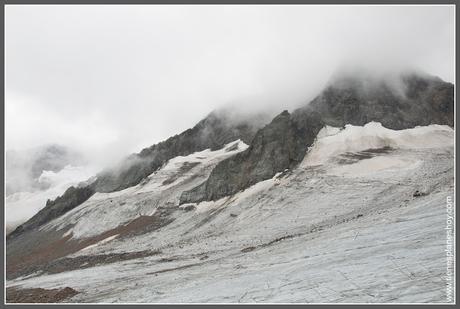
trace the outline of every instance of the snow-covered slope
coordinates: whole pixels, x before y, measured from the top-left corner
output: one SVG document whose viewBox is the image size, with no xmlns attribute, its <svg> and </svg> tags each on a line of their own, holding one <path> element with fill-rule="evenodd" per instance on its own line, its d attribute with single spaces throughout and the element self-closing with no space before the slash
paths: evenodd
<svg viewBox="0 0 460 309">
<path fill-rule="evenodd" d="M 215 201 L 179 205 L 180 194 L 206 180 L 213 167 L 220 161 L 245 149 L 244 143 L 236 141 L 217 151 L 207 150 L 184 157 L 174 158 L 140 185 L 112 193 L 97 193 L 80 206 L 42 227 L 40 232 L 57 241 L 43 244 L 43 249 L 59 245 L 63 254 L 55 259 L 46 260 L 40 248 L 29 253 L 36 261 L 43 261 L 42 266 L 24 271 L 22 277 L 9 278 L 7 288 L 62 288 L 68 286 L 80 292 L 68 302 L 306 302 L 310 303 L 351 302 L 447 302 L 444 276 L 446 272 L 445 246 L 446 198 L 453 195 L 453 130 L 446 126 L 430 126 L 398 131 L 389 130 L 376 123 L 370 123 L 362 127 L 350 125 L 343 129 L 327 127 L 322 130 L 300 166 L 292 170 L 287 170 L 235 194 Z"/>
<path fill-rule="evenodd" d="M 304 161 L 303 165 L 311 166 L 324 163 L 329 159 L 346 152 L 357 152 L 372 149 L 386 148 L 399 149 L 409 149 L 432 148 L 442 147 L 453 143 L 453 131 L 449 126 L 443 125 L 433 125 L 402 130 L 395 130 L 387 129 L 377 122 L 371 122 L 363 126 L 346 125 L 343 129 L 327 126 L 320 131 L 314 143 Z"/>
<path fill-rule="evenodd" d="M 178 193 L 204 180 L 212 168 L 219 161 L 238 152 L 245 150 L 247 146 L 243 141 L 238 140 L 226 145 L 221 149 L 216 151 L 206 150 L 194 153 L 188 156 L 171 159 L 167 164 L 158 171 L 153 173 L 144 181 L 140 184 L 123 190 L 110 193 L 96 193 L 84 203 L 71 211 L 44 226 L 43 229 L 66 229 L 70 224 L 72 228 L 66 232 L 70 234 L 75 238 L 81 238 L 95 236 L 131 221 L 141 216 L 152 216 L 156 211 L 158 206 L 165 204 L 178 205 Z"/>
</svg>

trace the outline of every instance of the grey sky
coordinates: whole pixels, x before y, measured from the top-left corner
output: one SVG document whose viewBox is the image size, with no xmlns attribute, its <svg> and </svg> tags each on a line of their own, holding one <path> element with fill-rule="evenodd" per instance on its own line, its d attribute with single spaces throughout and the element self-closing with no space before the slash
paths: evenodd
<svg viewBox="0 0 460 309">
<path fill-rule="evenodd" d="M 52 142 L 71 146 L 90 154 L 101 161 L 113 159 L 157 142 L 192 126 L 213 109 L 229 104 L 242 107 L 277 109 L 290 108 L 309 99 L 318 92 L 333 72 L 342 66 L 359 66 L 378 71 L 416 68 L 438 76 L 447 81 L 454 82 L 454 6 L 156 6 L 10 6 L 6 6 L 6 56 L 6 148 L 25 148 Z"/>
</svg>

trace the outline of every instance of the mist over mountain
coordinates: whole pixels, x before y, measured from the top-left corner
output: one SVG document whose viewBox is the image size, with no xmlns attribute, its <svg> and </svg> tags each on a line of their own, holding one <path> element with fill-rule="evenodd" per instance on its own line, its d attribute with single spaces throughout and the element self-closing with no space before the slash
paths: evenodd
<svg viewBox="0 0 460 309">
<path fill-rule="evenodd" d="M 382 210 L 394 212 L 400 207 L 415 210 L 424 199 L 423 213 L 436 207 L 438 199 L 452 191 L 453 167 L 454 85 L 427 74 L 407 72 L 389 78 L 366 74 L 337 74 L 314 99 L 291 111 L 284 110 L 273 117 L 270 113 L 242 113 L 231 109 L 213 111 L 191 128 L 129 156 L 116 165 L 107 168 L 86 181 L 70 187 L 60 196 L 47 202 L 34 216 L 7 236 L 7 280 L 21 282 L 23 276 L 33 286 L 59 285 L 68 290 L 74 302 L 91 297 L 98 301 L 106 301 L 115 297 L 113 293 L 97 293 L 105 284 L 106 276 L 91 272 L 92 283 L 63 282 L 60 274 L 113 265 L 127 261 L 132 279 L 140 288 L 124 288 L 117 301 L 131 300 L 134 293 L 140 292 L 142 301 L 164 299 L 145 295 L 148 284 L 139 282 L 146 274 L 133 264 L 137 260 L 146 262 L 151 273 L 180 272 L 185 285 L 190 274 L 179 270 L 191 267 L 204 268 L 230 256 L 251 268 L 242 261 L 255 252 L 260 252 L 262 259 L 270 258 L 277 260 L 286 253 L 299 251 L 277 246 L 307 239 L 311 233 L 323 238 L 321 230 L 332 231 L 360 228 L 363 233 L 369 229 L 361 220 L 380 220 Z M 192 301 L 203 300 L 203 296 L 184 291 L 176 292 Z M 380 235 L 386 239 L 389 230 L 382 227 L 370 243 L 381 243 Z M 162 263 L 178 260 L 180 267 L 155 270 Z M 227 269 L 218 281 L 225 285 L 236 270 Z M 336 259 L 330 248 L 319 249 L 313 246 L 309 250 L 331 254 L 331 258 Z M 8 296 L 11 300 L 19 292 L 12 284 Z M 361 270 L 380 281 L 371 268 Z M 432 254 L 445 254 L 432 246 L 427 245 Z M 348 267 L 348 258 L 332 264 Z M 234 300 L 236 286 L 225 293 Z M 365 199 L 354 188 L 359 186 L 367 193 Z M 442 233 L 441 229 L 426 230 L 431 235 Z M 269 255 L 263 250 L 268 247 L 277 251 Z M 387 300 L 392 293 L 380 295 L 380 300 Z M 420 228 L 426 224 L 411 216 Z M 337 198 L 348 206 L 339 209 Z M 364 284 L 358 273 L 353 273 L 354 278 Z M 323 241 L 327 243 L 337 241 L 327 236 Z M 299 288 L 297 283 L 292 283 L 292 293 Z M 406 185 L 395 188 L 393 180 Z M 254 281 L 241 275 L 236 276 L 242 280 Z M 264 267 L 253 269 L 257 272 L 268 270 Z M 264 294 L 264 300 L 273 298 Z M 409 255 L 411 264 L 415 256 Z M 275 211 L 278 219 L 273 221 Z M 256 293 L 250 288 L 247 293 Z"/>
<path fill-rule="evenodd" d="M 137 154 L 132 155 L 115 167 L 102 172 L 98 174 L 97 179 L 92 186 L 96 192 L 110 192 L 124 189 L 137 184 L 172 158 L 178 156 L 183 156 L 206 149 L 215 150 L 232 141 L 239 139 L 248 144 L 252 141 L 255 133 L 259 128 L 269 121 L 270 114 L 262 111 L 258 113 L 246 114 L 236 110 L 226 108 L 212 112 L 192 128 L 187 130 L 164 141 L 144 149 Z"/>
<path fill-rule="evenodd" d="M 52 144 L 25 150 L 6 150 L 6 172 L 8 176 L 6 183 L 6 196 L 16 192 L 32 192 L 38 190 L 45 190 L 51 185 L 44 179 L 39 177 L 46 171 L 58 172 L 68 165 L 77 166 L 83 165 L 87 163 L 83 155 L 75 150 L 70 149 L 64 146 Z"/>
<path fill-rule="evenodd" d="M 450 82 L 454 82 L 454 12 L 450 6 L 234 6 L 142 6 L 94 6 L 12 6 L 6 8 L 5 61 L 6 144 L 8 149 L 24 149 L 47 143 L 57 143 L 81 151 L 99 168 L 113 164 L 123 157 L 155 144 L 192 127 L 212 111 L 231 104 L 241 110 L 269 111 L 277 114 L 286 109 L 290 111 L 312 100 L 324 87 L 336 71 L 366 70 L 375 74 L 419 68 Z"/>
<path fill-rule="evenodd" d="M 452 84 L 444 82 L 436 77 L 411 73 L 404 73 L 391 79 L 387 79 L 363 73 L 337 75 L 326 88 L 309 104 L 290 113 L 285 111 L 276 117 L 256 135 L 252 144 L 247 150 L 222 162 L 215 168 L 206 182 L 181 196 L 181 202 L 197 202 L 205 200 L 215 200 L 244 189 L 258 182 L 272 177 L 277 173 L 294 167 L 302 161 L 308 148 L 312 145 L 320 129 L 326 125 L 343 128 L 347 124 L 360 126 L 373 121 L 380 122 L 385 127 L 397 130 L 432 124 L 446 124 L 453 127 L 454 121 L 454 88 Z"/>
<path fill-rule="evenodd" d="M 374 121 L 381 123 L 384 127 L 397 130 L 432 124 L 445 124 L 453 127 L 453 85 L 433 76 L 424 73 L 406 72 L 395 75 L 390 78 L 372 74 L 368 71 L 346 72 L 334 76 L 326 87 L 315 99 L 292 112 L 284 111 L 269 122 L 270 113 L 251 113 L 246 115 L 238 111 L 220 110 L 211 113 L 192 128 L 161 142 L 129 156 L 118 164 L 99 173 L 86 184 L 82 183 L 77 187 L 71 187 L 58 199 L 51 201 L 30 220 L 17 228 L 9 237 L 15 237 L 25 231 L 32 230 L 64 214 L 84 202 L 96 192 L 114 192 L 138 185 L 174 157 L 187 155 L 207 149 L 216 150 L 233 141 L 238 139 L 249 145 L 248 149 L 228 158 L 217 164 L 206 181 L 192 189 L 181 194 L 180 204 L 218 199 L 235 193 L 259 182 L 271 178 L 277 173 L 294 168 L 302 161 L 308 149 L 313 143 L 320 130 L 325 126 L 343 127 L 347 125 L 362 125 Z"/>
<path fill-rule="evenodd" d="M 455 85 L 455 6 L 265 5 L 173 6 L 10 6 L 5 7 L 5 111 L 6 143 L 5 250 L 6 303 L 342 303 L 455 304 Z"/>
<path fill-rule="evenodd" d="M 54 199 L 65 192 L 68 187 L 79 183 L 88 179 L 96 170 L 89 163 L 87 159 L 84 155 L 77 151 L 61 145 L 53 144 L 22 150 L 8 150 L 6 153 L 6 182 L 5 215 L 6 229 L 8 233 L 35 215 L 41 208 L 45 207 L 47 199 Z"/>
</svg>

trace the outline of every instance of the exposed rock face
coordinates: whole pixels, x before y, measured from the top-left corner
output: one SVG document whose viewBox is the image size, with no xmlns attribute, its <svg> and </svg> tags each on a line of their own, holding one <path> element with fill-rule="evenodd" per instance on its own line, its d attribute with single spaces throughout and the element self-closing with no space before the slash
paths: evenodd
<svg viewBox="0 0 460 309">
<path fill-rule="evenodd" d="M 262 180 L 270 178 L 277 173 L 293 167 L 301 161 L 308 145 L 312 143 L 317 134 L 324 124 L 316 113 L 305 113 L 299 111 L 302 117 L 290 115 L 286 110 L 273 119 L 271 123 L 258 131 L 251 145 L 247 150 L 225 160 L 218 164 L 213 170 L 208 180 L 196 188 L 182 194 L 180 202 L 196 202 L 204 200 L 214 200 L 224 196 L 232 194 L 242 189 L 250 186 Z"/>
<path fill-rule="evenodd" d="M 269 120 L 268 115 L 262 114 L 255 114 L 243 116 L 233 111 L 225 110 L 220 110 L 211 113 L 194 127 L 148 148 L 143 149 L 140 153 L 131 155 L 117 166 L 106 170 L 98 174 L 95 181 L 91 181 L 86 184 L 81 183 L 79 188 L 70 188 L 60 197 L 53 201 L 49 201 L 43 209 L 28 221 L 19 227 L 9 235 L 8 239 L 12 239 L 26 231 L 31 230 L 44 224 L 76 207 L 85 201 L 96 192 L 109 192 L 121 190 L 138 184 L 146 177 L 166 163 L 169 159 L 179 156 L 183 156 L 210 148 L 212 150 L 220 149 L 226 144 L 235 140 L 240 139 L 249 145 L 255 134 L 260 127 Z"/>
<path fill-rule="evenodd" d="M 444 82 L 436 77 L 407 74 L 402 76 L 397 80 L 391 80 L 343 76 L 335 80 L 317 97 L 310 104 L 294 111 L 291 115 L 286 111 L 277 116 L 272 122 L 260 130 L 247 150 L 223 161 L 217 165 L 206 182 L 195 188 L 182 194 L 180 203 L 199 202 L 205 200 L 215 200 L 228 195 L 233 194 L 258 182 L 272 177 L 277 173 L 300 163 L 322 126 L 327 125 L 341 127 L 347 124 L 363 125 L 371 121 L 381 122 L 383 126 L 393 129 L 403 129 L 421 125 L 440 124 L 454 125 L 454 89 L 452 84 Z"/>
<path fill-rule="evenodd" d="M 454 88 L 452 84 L 444 82 L 440 79 L 435 77 L 412 74 L 401 75 L 400 80 L 392 81 L 367 78 L 359 79 L 347 77 L 342 77 L 331 84 L 316 98 L 309 104 L 312 109 L 320 113 L 325 123 L 332 126 L 341 127 L 346 124 L 363 125 L 371 121 L 381 122 L 383 126 L 393 129 L 403 129 L 421 125 L 442 124 L 453 126 L 454 120 L 453 106 L 454 102 Z"/>
<path fill-rule="evenodd" d="M 45 207 L 29 220 L 15 229 L 12 233 L 8 235 L 8 241 L 23 233 L 34 229 L 60 216 L 84 202 L 95 193 L 91 187 L 88 186 L 79 188 L 71 187 L 65 191 L 65 192 L 62 196 L 58 197 L 53 201 L 48 200 Z"/>
</svg>

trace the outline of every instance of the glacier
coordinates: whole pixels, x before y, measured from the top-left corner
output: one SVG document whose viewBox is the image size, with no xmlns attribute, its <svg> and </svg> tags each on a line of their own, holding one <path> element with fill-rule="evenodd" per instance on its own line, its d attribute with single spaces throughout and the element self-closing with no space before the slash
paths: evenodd
<svg viewBox="0 0 460 309">
<path fill-rule="evenodd" d="M 41 227 L 41 231 L 63 238 L 68 250 L 61 258 L 51 262 L 43 269 L 7 280 L 6 288 L 57 288 L 70 287 L 80 292 L 66 302 L 103 303 L 446 303 L 446 266 L 445 248 L 446 198 L 454 196 L 454 130 L 448 126 L 431 125 L 402 130 L 390 130 L 375 121 L 362 126 L 324 127 L 298 167 L 286 170 L 233 195 L 216 200 L 178 205 L 181 193 L 205 181 L 216 164 L 249 147 L 239 139 L 215 151 L 207 150 L 172 159 L 138 185 L 110 193 L 96 193 L 84 203 Z M 108 261 L 101 258 L 107 256 L 119 256 L 147 251 L 144 256 Z M 159 220 L 154 229 L 146 226 Z"/>
</svg>

